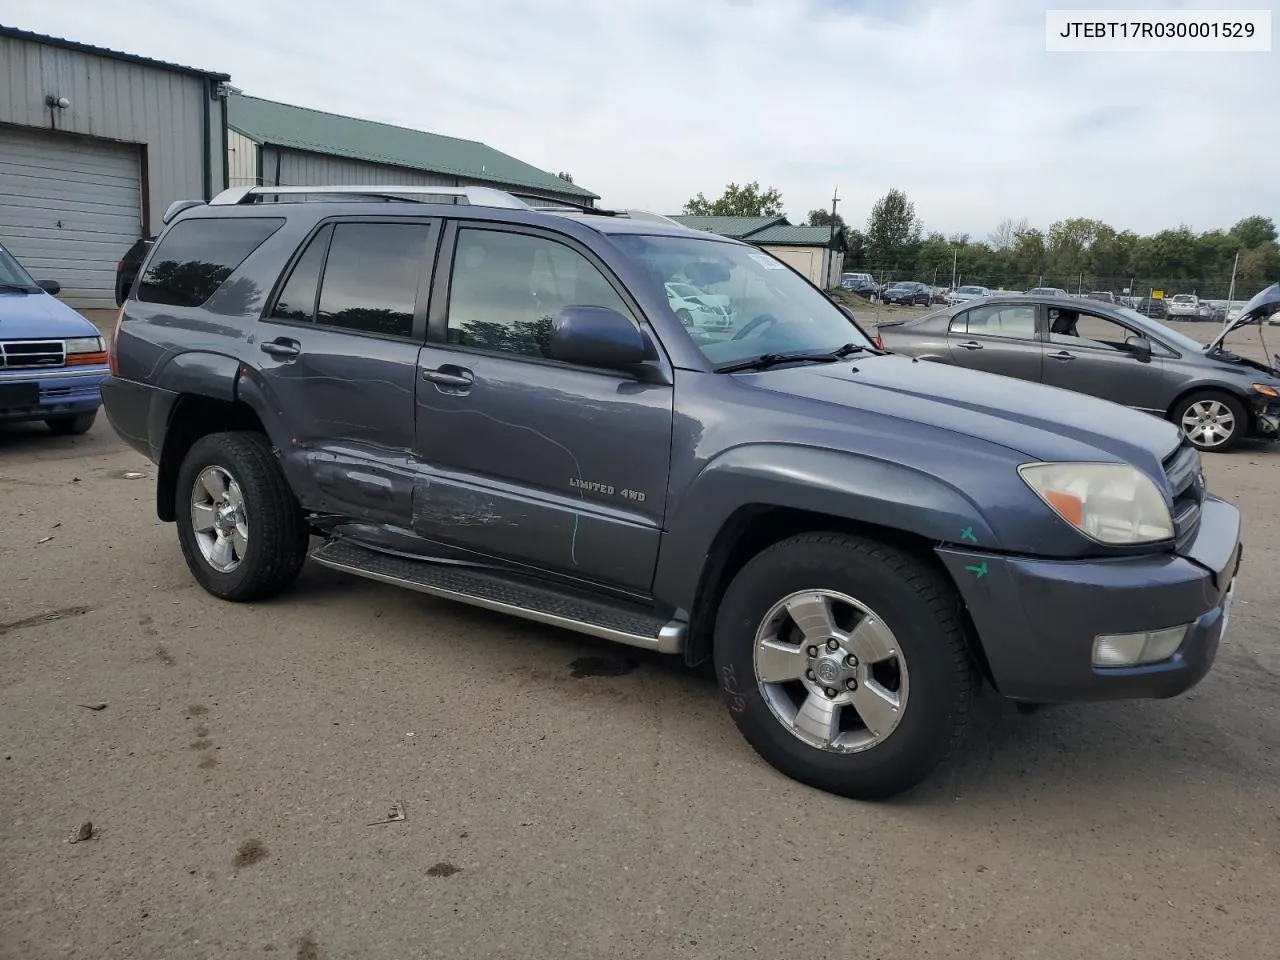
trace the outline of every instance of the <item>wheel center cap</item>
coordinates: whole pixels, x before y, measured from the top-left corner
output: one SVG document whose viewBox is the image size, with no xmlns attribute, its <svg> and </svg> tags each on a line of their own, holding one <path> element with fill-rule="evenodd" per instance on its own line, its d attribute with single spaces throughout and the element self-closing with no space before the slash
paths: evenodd
<svg viewBox="0 0 1280 960">
<path fill-rule="evenodd" d="M 828 686 L 833 686 L 841 679 L 843 672 L 843 659 L 836 657 L 823 657 L 816 662 L 813 668 L 815 675 L 820 682 Z"/>
</svg>

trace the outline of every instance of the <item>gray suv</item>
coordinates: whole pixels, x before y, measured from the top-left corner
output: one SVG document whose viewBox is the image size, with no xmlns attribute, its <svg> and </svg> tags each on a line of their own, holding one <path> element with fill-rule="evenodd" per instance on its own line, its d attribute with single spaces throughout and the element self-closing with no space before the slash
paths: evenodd
<svg viewBox="0 0 1280 960">
<path fill-rule="evenodd" d="M 112 345 L 104 408 L 119 435 L 157 464 L 156 514 L 173 523 L 192 576 L 214 596 L 244 602 L 285 590 L 306 562 L 684 658 L 691 666 L 711 660 L 731 717 L 756 751 L 789 777 L 858 799 L 890 796 L 923 780 L 959 738 L 981 682 L 1023 704 L 1174 696 L 1207 673 L 1226 624 L 1240 552 L 1238 510 L 1206 492 L 1198 455 L 1172 424 L 1096 399 L 1063 404 L 1060 391 L 884 353 L 849 315 L 799 274 L 759 249 L 646 214 L 536 210 L 510 195 L 477 188 L 267 188 L 228 190 L 210 202 L 173 209 L 123 308 Z M 727 331 L 685 327 L 667 299 L 670 284 L 688 284 L 727 301 L 736 319 Z"/>
</svg>

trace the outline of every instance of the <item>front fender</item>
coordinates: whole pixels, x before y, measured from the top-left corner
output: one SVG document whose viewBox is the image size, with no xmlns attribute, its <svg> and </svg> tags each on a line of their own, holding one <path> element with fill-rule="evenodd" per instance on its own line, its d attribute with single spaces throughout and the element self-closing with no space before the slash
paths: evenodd
<svg viewBox="0 0 1280 960">
<path fill-rule="evenodd" d="M 742 508 L 759 506 L 796 509 L 904 531 L 937 542 L 980 544 L 996 551 L 1003 547 L 979 506 L 960 487 L 917 468 L 847 452 L 772 443 L 739 446 L 709 461 L 672 507 L 659 556 L 654 585 L 654 595 L 678 607 L 691 610 L 702 569 L 715 538 L 726 522 Z"/>
</svg>

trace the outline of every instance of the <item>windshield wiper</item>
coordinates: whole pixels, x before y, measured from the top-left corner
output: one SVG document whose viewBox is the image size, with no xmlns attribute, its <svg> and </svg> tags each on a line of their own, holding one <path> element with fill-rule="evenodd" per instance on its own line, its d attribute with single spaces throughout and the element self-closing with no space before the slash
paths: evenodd
<svg viewBox="0 0 1280 960">
<path fill-rule="evenodd" d="M 29 293 L 33 292 L 33 288 L 25 285 L 4 282 L 0 282 L 0 292 L 14 292 Z"/>
<path fill-rule="evenodd" d="M 763 370 L 782 363 L 793 362 L 815 362 L 819 363 L 834 362 L 855 353 L 866 351 L 867 347 L 854 343 L 847 343 L 832 351 L 818 353 L 804 352 L 764 354 L 756 357 L 728 363 L 715 367 L 716 373 L 729 373 L 747 370 Z"/>
</svg>

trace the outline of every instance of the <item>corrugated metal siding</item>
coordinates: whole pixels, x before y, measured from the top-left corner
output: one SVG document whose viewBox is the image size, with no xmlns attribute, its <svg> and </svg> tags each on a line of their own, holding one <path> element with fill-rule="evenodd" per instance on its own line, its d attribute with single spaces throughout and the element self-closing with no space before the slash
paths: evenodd
<svg viewBox="0 0 1280 960">
<path fill-rule="evenodd" d="M 552 202 L 579 209 L 584 205 L 583 197 L 534 191 L 468 178 L 461 178 L 390 165 L 379 164 L 290 149 L 267 146 L 262 147 L 262 176 L 264 185 L 383 185 L 392 184 L 446 186 L 476 185 L 496 187 L 530 199 L 539 198 L 541 202 Z M 230 136 L 241 137 L 232 131 Z M 279 177 L 277 182 L 277 156 Z"/>
<path fill-rule="evenodd" d="M 47 129 L 55 125 L 58 130 L 144 145 L 151 228 L 158 228 L 162 212 L 173 200 L 205 197 L 205 148 L 215 161 L 213 190 L 221 189 L 224 165 L 220 104 L 208 101 L 208 80 L 16 38 L 0 37 L 0 122 Z M 43 103 L 46 95 L 67 97 L 71 107 L 53 110 Z M 206 129 L 206 102 L 209 108 Z"/>
<path fill-rule="evenodd" d="M 255 142 L 232 130 L 228 130 L 228 186 L 233 187 L 258 185 L 258 146 Z"/>
<path fill-rule="evenodd" d="M 263 177 L 265 183 L 275 185 L 376 185 L 391 184 L 449 186 L 460 185 L 456 177 L 306 152 L 265 147 L 263 158 Z M 280 157 L 278 182 L 277 180 L 276 155 Z"/>
<path fill-rule="evenodd" d="M 793 267 L 815 284 L 822 286 L 822 248 L 777 246 L 766 244 L 760 244 L 761 248 L 780 260 Z"/>
<path fill-rule="evenodd" d="M 0 128 L 0 239 L 37 279 L 57 280 L 62 288 L 60 298 L 76 308 L 113 308 L 116 261 L 141 234 L 139 146 L 5 125 Z"/>
</svg>

